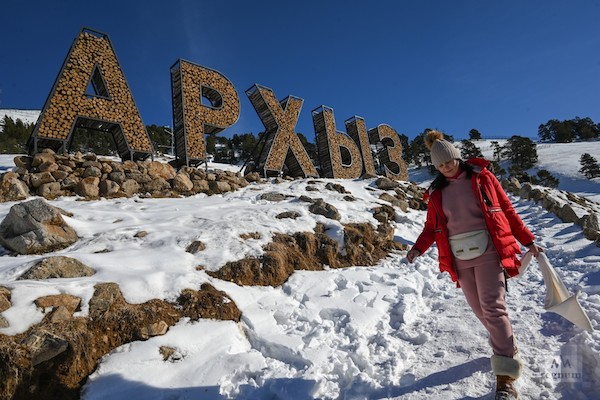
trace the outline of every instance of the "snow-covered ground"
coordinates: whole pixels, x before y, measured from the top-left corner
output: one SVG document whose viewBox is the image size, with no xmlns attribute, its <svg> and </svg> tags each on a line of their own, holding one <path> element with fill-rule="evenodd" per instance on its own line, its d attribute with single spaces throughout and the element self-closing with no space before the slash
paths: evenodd
<svg viewBox="0 0 600 400">
<path fill-rule="evenodd" d="M 41 112 L 40 110 L 33 110 L 11 109 L 0 109 L 0 129 L 3 125 L 5 116 L 7 116 L 16 122 L 19 118 L 23 123 L 30 124 L 35 124 Z"/>
<path fill-rule="evenodd" d="M 243 256 L 260 254 L 274 233 L 312 230 L 317 222 L 325 223 L 331 235 L 341 241 L 342 222 L 374 221 L 369 210 L 382 201 L 372 181 L 318 179 L 320 192 L 306 191 L 306 179 L 278 184 L 255 184 L 227 195 L 209 196 L 201 195 L 178 199 L 120 199 L 85 202 L 63 197 L 51 203 L 73 213 L 67 221 L 82 237 L 77 244 L 56 253 L 73 257 L 98 270 L 92 278 L 35 281 L 15 279 L 42 256 L 0 257 L 0 285 L 11 287 L 13 306 L 2 314 L 12 325 L 0 332 L 11 335 L 25 330 L 44 316 L 32 301 L 42 295 L 68 293 L 80 296 L 87 303 L 97 282 L 118 282 L 128 302 L 137 303 L 153 298 L 174 299 L 183 288 L 197 288 L 206 281 L 229 294 L 243 313 L 241 323 L 208 320 L 179 322 L 163 336 L 124 345 L 105 357 L 85 386 L 82 400 L 114 399 L 141 400 L 162 399 L 490 399 L 493 383 L 486 333 L 447 274 L 439 274 L 435 246 L 412 264 L 407 263 L 404 251 L 391 254 L 375 266 L 313 272 L 297 272 L 281 287 L 243 287 L 213 278 L 195 268 L 199 264 L 210 270 Z M 600 390 L 600 333 L 582 331 L 558 315 L 544 311 L 545 285 L 535 262 L 523 276 L 510 280 L 507 299 L 525 369 L 518 386 L 523 399 L 596 399 Z M 596 328 L 600 322 L 600 248 L 583 237 L 580 227 L 563 222 L 537 204 L 511 196 L 516 208 L 536 237 L 571 293 L 581 291 L 579 300 Z M 578 173 L 580 155 L 586 151 L 599 159 L 600 143 L 538 146 L 540 168 L 548 169 L 573 191 L 600 200 L 600 179 L 588 180 Z M 425 213 L 413 210 L 406 213 L 398 211 L 394 235 L 399 242 L 412 244 L 422 228 Z M 293 199 L 303 195 L 322 198 L 337 207 L 342 216 L 340 223 L 308 212 L 306 203 Z M 330 181 L 343 185 L 358 201 L 344 202 L 343 195 L 323 188 Z M 286 201 L 275 203 L 259 199 L 264 192 L 277 192 L 295 196 Z M 552 376 L 560 364 L 581 375 L 571 379 Z M 193 255 L 184 250 L 194 240 L 202 240 L 208 248 Z M 162 345 L 177 348 L 175 356 L 164 362 L 159 350 Z M 281 212 L 294 210 L 302 214 L 297 220 L 273 218 Z M 422 171 L 411 170 L 410 180 L 425 182 L 432 178 Z M 241 240 L 240 233 L 259 232 L 261 239 Z M 12 157 L 0 155 L 0 167 L 11 168 Z M 0 220 L 5 217 L 13 203 L 0 204 Z M 143 239 L 133 236 L 140 231 L 149 232 Z"/>
</svg>

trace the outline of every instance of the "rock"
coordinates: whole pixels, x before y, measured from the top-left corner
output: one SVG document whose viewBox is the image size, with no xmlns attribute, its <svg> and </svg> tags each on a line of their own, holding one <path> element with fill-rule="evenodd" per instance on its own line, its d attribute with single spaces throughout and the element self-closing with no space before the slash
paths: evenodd
<svg viewBox="0 0 600 400">
<path fill-rule="evenodd" d="M 142 184 L 142 190 L 145 192 L 152 193 L 165 191 L 171 189 L 171 185 L 165 179 L 160 177 L 155 178 Z"/>
<path fill-rule="evenodd" d="M 89 198 L 97 198 L 99 195 L 99 187 L 100 179 L 94 176 L 90 176 L 83 179 L 76 185 L 75 189 L 75 193 L 82 197 Z"/>
<path fill-rule="evenodd" d="M 321 199 L 317 199 L 314 203 L 309 206 L 309 211 L 314 214 L 321 215 L 325 216 L 327 218 L 336 220 L 340 220 L 341 217 L 337 209 L 332 205 L 328 203 Z"/>
<path fill-rule="evenodd" d="M 53 358 L 65 351 L 68 347 L 68 342 L 64 339 L 49 332 L 44 330 L 36 330 L 27 336 L 21 343 L 24 346 L 29 350 L 31 359 L 32 367 Z"/>
<path fill-rule="evenodd" d="M 573 209 L 570 204 L 564 204 L 563 206 L 558 209 L 557 215 L 563 222 L 574 223 L 579 221 L 579 218 Z M 552 208 L 548 210 L 553 210 Z M 548 195 L 547 198 L 549 197 Z"/>
<path fill-rule="evenodd" d="M 42 199 L 36 199 L 12 206 L 8 214 L 0 225 L 0 243 L 3 247 L 21 254 L 40 254 L 65 248 L 79 240 L 76 232 L 62 219 L 61 210 L 48 204 Z"/>
<path fill-rule="evenodd" d="M 45 148 L 45 151 L 38 153 L 34 155 L 32 160 L 31 165 L 34 168 L 38 168 L 40 165 L 45 164 L 51 164 L 56 162 L 55 154 L 52 152 L 48 151 L 47 152 Z"/>
<path fill-rule="evenodd" d="M 120 189 L 120 185 L 115 182 L 107 179 L 108 180 L 102 180 L 99 185 L 99 192 L 101 196 L 108 198 L 113 197 L 117 195 Z"/>
<path fill-rule="evenodd" d="M 250 172 L 244 176 L 247 181 L 250 182 L 259 182 L 261 181 L 261 177 L 259 173 L 257 172 Z"/>
<path fill-rule="evenodd" d="M 26 156 L 16 156 L 13 161 L 14 161 L 16 167 L 24 168 L 28 170 L 31 169 L 33 158 L 34 157 Z"/>
<path fill-rule="evenodd" d="M 166 163 L 162 163 L 157 161 L 153 161 L 147 164 L 147 173 L 153 178 L 162 178 L 166 180 L 170 180 L 175 178 L 177 173 L 174 168 L 170 164 Z"/>
<path fill-rule="evenodd" d="M 17 279 L 23 279 L 40 280 L 56 278 L 69 278 L 88 277 L 95 274 L 95 270 L 82 263 L 78 260 L 73 258 L 62 256 L 52 256 L 43 259 L 28 270 Z"/>
<path fill-rule="evenodd" d="M 37 191 L 38 195 L 47 199 L 55 199 L 61 195 L 61 184 L 58 182 L 51 182 L 43 184 L 39 187 Z"/>
<path fill-rule="evenodd" d="M 340 184 L 332 183 L 330 182 L 325 185 L 325 188 L 329 190 L 338 192 L 344 194 L 350 193 L 341 185 Z"/>
<path fill-rule="evenodd" d="M 44 184 L 56 181 L 51 172 L 47 171 L 43 172 L 35 173 L 30 174 L 30 183 L 33 188 L 36 189 L 43 184 Z"/>
<path fill-rule="evenodd" d="M 0 295 L 0 313 L 5 311 L 11 307 L 10 297 L 7 297 L 3 295 Z"/>
<path fill-rule="evenodd" d="M 287 197 L 280 193 L 270 192 L 268 193 L 263 193 L 260 197 L 261 200 L 265 200 L 274 202 L 278 202 L 283 201 L 287 199 Z"/>
<path fill-rule="evenodd" d="M 399 187 L 399 183 L 386 177 L 380 177 L 382 178 L 378 178 L 375 182 L 376 187 L 382 190 L 392 190 L 398 187 Z"/>
<path fill-rule="evenodd" d="M 208 185 L 209 183 L 209 188 L 210 192 L 214 194 L 218 194 L 225 193 L 231 191 L 231 187 L 229 183 L 228 182 L 220 181 L 210 181 L 209 179 Z"/>
<path fill-rule="evenodd" d="M 584 236 L 589 240 L 596 241 L 600 241 L 600 224 L 598 214 L 594 213 L 589 214 L 584 216 L 577 222 L 582 226 Z"/>
<path fill-rule="evenodd" d="M 192 188 L 193 193 L 208 193 L 210 190 L 210 188 L 207 180 L 201 179 L 197 179 L 199 180 L 193 180 L 193 190 Z"/>
<path fill-rule="evenodd" d="M 173 180 L 172 188 L 178 192 L 183 193 L 190 192 L 194 188 L 194 184 L 186 173 L 178 172 Z"/>
<path fill-rule="evenodd" d="M 84 178 L 91 177 L 95 177 L 99 178 L 103 175 L 102 174 L 101 168 L 91 165 L 86 168 L 82 176 Z"/>
<path fill-rule="evenodd" d="M 68 308 L 63 306 L 59 306 L 52 311 L 50 313 L 46 318 L 48 318 L 51 323 L 57 323 L 65 321 L 67 321 L 73 318 L 73 312 L 68 309 Z"/>
<path fill-rule="evenodd" d="M 186 248 L 186 252 L 193 254 L 202 251 L 206 249 L 206 245 L 201 241 L 197 240 L 198 241 L 194 241 Z"/>
<path fill-rule="evenodd" d="M 89 313 L 91 318 L 100 317 L 109 310 L 115 302 L 122 303 L 124 299 L 119 287 L 116 283 L 108 282 L 110 283 L 105 283 L 97 284 L 93 295 L 89 302 Z"/>
<path fill-rule="evenodd" d="M 132 179 L 126 179 L 121 185 L 121 189 L 127 197 L 130 197 L 139 192 L 140 185 L 134 180 Z"/>
<path fill-rule="evenodd" d="M 0 201 L 18 201 L 26 199 L 30 195 L 28 187 L 26 183 L 19 179 L 19 175 L 13 172 L 6 172 L 1 176 L 0 181 Z"/>
<path fill-rule="evenodd" d="M 301 215 L 299 212 L 295 211 L 287 211 L 285 212 L 280 213 L 275 217 L 278 219 L 284 219 L 286 218 L 295 219 L 301 216 Z"/>
<path fill-rule="evenodd" d="M 126 176 L 124 172 L 120 171 L 114 171 L 112 172 L 107 175 L 108 179 L 113 181 L 120 185 L 126 180 Z"/>
<path fill-rule="evenodd" d="M 140 335 L 142 339 L 148 339 L 151 337 L 165 335 L 169 327 L 167 323 L 163 321 L 158 321 L 160 322 L 155 323 L 145 326 L 140 329 Z"/>
<path fill-rule="evenodd" d="M 41 297 L 34 300 L 34 304 L 38 307 L 45 309 L 48 308 L 54 308 L 63 307 L 68 310 L 71 314 L 79 308 L 81 301 L 79 297 L 67 294 L 61 294 L 57 295 L 50 295 Z"/>
</svg>

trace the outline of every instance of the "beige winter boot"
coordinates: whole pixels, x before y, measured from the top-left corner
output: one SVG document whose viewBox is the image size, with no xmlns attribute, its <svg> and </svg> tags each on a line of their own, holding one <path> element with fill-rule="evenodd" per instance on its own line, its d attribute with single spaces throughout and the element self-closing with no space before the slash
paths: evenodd
<svg viewBox="0 0 600 400">
<path fill-rule="evenodd" d="M 493 355 L 491 358 L 491 366 L 497 380 L 496 385 L 496 393 L 495 400 L 515 400 L 519 398 L 517 391 L 514 385 L 515 380 L 518 379 L 521 373 L 521 363 L 519 359 L 515 358 Z"/>
<path fill-rule="evenodd" d="M 496 375 L 496 389 L 495 400 L 515 400 L 519 398 L 515 387 L 514 386 L 515 379 L 509 376 L 505 375 Z"/>
</svg>

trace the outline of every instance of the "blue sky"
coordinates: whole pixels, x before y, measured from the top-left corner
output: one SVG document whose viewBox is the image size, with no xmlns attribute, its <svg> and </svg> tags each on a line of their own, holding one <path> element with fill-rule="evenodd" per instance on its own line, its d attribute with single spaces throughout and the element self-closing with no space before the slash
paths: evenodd
<svg viewBox="0 0 600 400">
<path fill-rule="evenodd" d="M 271 88 L 279 99 L 292 95 L 305 99 L 296 130 L 313 139 L 312 110 L 324 105 L 334 109 L 338 130 L 344 130 L 343 121 L 356 115 L 364 118 L 368 129 L 384 123 L 411 138 L 428 128 L 437 128 L 457 138 L 465 138 L 473 127 L 487 137 L 519 135 L 537 137 L 537 127 L 551 119 L 570 119 L 580 115 L 600 123 L 600 1 L 571 0 L 495 1 L 474 0 L 372 1 L 337 0 L 269 1 L 155 1 L 3 1 L 0 28 L 2 55 L 0 62 L 0 108 L 41 109 L 71 45 L 83 26 L 109 35 L 145 124 L 172 125 L 169 68 L 180 58 L 220 71 L 234 84 L 241 98 L 241 114 L 237 123 L 222 133 L 226 135 L 250 132 L 257 134 L 264 128 L 244 92 L 255 83 Z"/>
</svg>

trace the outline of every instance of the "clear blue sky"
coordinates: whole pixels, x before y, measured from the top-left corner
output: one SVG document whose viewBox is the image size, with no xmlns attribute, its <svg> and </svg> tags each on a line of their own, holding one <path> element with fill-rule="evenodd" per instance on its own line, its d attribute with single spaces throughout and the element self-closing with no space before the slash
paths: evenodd
<svg viewBox="0 0 600 400">
<path fill-rule="evenodd" d="M 313 0 L 133 1 L 6 1 L 1 5 L 0 36 L 2 55 L 0 62 L 0 108 L 41 109 L 71 45 L 83 26 L 109 35 L 145 124 L 172 125 L 169 67 L 181 58 L 219 71 L 232 81 L 241 98 L 241 114 L 238 122 L 222 134 L 258 133 L 264 128 L 244 92 L 255 83 L 272 88 L 279 100 L 291 94 L 305 100 L 296 130 L 314 138 L 311 111 L 323 104 L 334 109 L 338 131 L 344 129 L 343 121 L 356 115 L 364 118 L 368 129 L 385 122 L 411 139 L 426 128 L 437 128 L 460 139 L 468 136 L 469 129 L 476 128 L 486 137 L 519 135 L 537 137 L 537 127 L 551 119 L 570 119 L 578 116 L 600 121 L 600 1 L 562 0 L 452 0 L 395 1 Z"/>
</svg>

